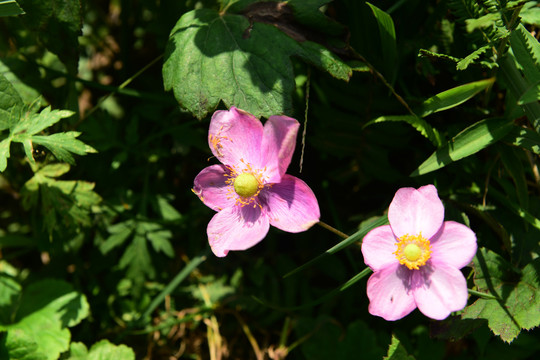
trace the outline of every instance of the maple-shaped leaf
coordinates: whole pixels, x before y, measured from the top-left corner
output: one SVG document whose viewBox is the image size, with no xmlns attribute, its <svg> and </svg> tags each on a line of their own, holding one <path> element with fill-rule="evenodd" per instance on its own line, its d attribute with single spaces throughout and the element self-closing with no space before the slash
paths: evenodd
<svg viewBox="0 0 540 360">
<path fill-rule="evenodd" d="M 292 93 L 295 87 L 294 76 L 290 56 L 296 56 L 328 72 L 334 77 L 345 80 L 350 78 L 352 71 L 338 56 L 319 43 L 307 40 L 294 27 L 288 26 L 293 13 L 285 4 L 269 2 L 273 6 L 281 6 L 273 11 L 270 16 L 256 17 L 254 13 L 248 15 L 222 13 L 209 9 L 201 9 L 190 11 L 181 17 L 171 32 L 166 51 L 163 69 L 164 85 L 166 90 L 173 90 L 175 97 L 181 106 L 193 113 L 200 120 L 216 108 L 221 100 L 228 107 L 234 105 L 257 116 L 268 116 L 280 114 L 290 114 L 292 110 Z M 278 16 L 285 11 L 290 15 L 284 21 Z"/>
<path fill-rule="evenodd" d="M 475 272 L 474 281 L 478 291 L 494 295 L 498 299 L 478 299 L 470 306 L 466 308 L 462 314 L 462 319 L 487 319 L 488 327 L 505 342 L 511 342 L 518 336 L 522 329 L 529 330 L 540 325 L 540 258 L 536 259 L 527 265 L 520 271 L 514 268 L 500 256 L 493 252 L 482 248 L 474 259 L 474 266 Z"/>
<path fill-rule="evenodd" d="M 23 206 L 28 209 L 34 208 L 40 203 L 42 210 L 44 226 L 48 231 L 50 235 L 55 229 L 57 231 L 63 228 L 77 228 L 80 226 L 89 226 L 91 223 L 90 215 L 93 207 L 101 202 L 101 197 L 93 191 L 94 183 L 78 180 L 58 180 L 56 178 L 68 172 L 71 167 L 67 164 L 51 164 L 44 167 L 37 171 L 31 179 L 26 182 L 22 189 L 23 201 Z"/>
<path fill-rule="evenodd" d="M 35 143 L 43 146 L 49 150 L 58 160 L 66 162 L 73 165 L 75 161 L 72 153 L 80 155 L 84 155 L 88 153 L 95 153 L 97 150 L 77 139 L 80 133 L 72 131 L 55 133 L 50 135 L 38 135 L 39 133 L 53 125 L 62 119 L 73 115 L 73 111 L 63 110 L 53 110 L 49 107 L 45 107 L 40 113 L 29 114 L 17 121 L 13 121 L 7 122 L 10 132 L 8 136 L 0 142 L 0 171 L 4 171 L 7 166 L 7 160 L 10 156 L 10 147 L 12 142 L 17 142 L 22 144 L 26 155 L 31 163 L 35 165 L 35 160 L 33 156 Z"/>
</svg>

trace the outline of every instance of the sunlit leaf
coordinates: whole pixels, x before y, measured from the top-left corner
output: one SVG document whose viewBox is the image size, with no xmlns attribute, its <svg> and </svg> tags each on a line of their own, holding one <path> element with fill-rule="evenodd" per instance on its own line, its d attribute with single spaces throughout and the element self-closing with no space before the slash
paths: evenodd
<svg viewBox="0 0 540 360">
<path fill-rule="evenodd" d="M 173 29 L 167 46 L 163 71 L 165 90 L 174 90 L 174 95 L 180 104 L 200 119 L 217 107 L 221 100 L 228 107 L 234 105 L 259 117 L 280 114 L 290 114 L 292 109 L 292 95 L 295 85 L 290 56 L 298 56 L 329 72 L 336 77 L 347 80 L 353 72 L 338 57 L 319 44 L 308 41 L 298 42 L 272 25 L 258 22 L 251 24 L 244 15 L 222 14 L 210 9 L 199 9 L 184 14 Z"/>
<path fill-rule="evenodd" d="M 514 268 L 500 256 L 489 250 L 481 248 L 474 259 L 473 267 L 475 271 L 474 282 L 479 291 L 488 293 L 497 296 L 497 300 L 478 299 L 463 311 L 462 318 L 467 319 L 487 319 L 489 327 L 495 335 L 500 336 L 503 341 L 510 342 L 518 336 L 522 329 L 529 330 L 540 325 L 540 259 L 535 260 L 520 271 Z"/>
<path fill-rule="evenodd" d="M 430 125 L 423 119 L 417 116 L 409 115 L 388 115 L 386 116 L 381 116 L 368 122 L 364 127 L 366 127 L 376 123 L 391 122 L 401 121 L 409 124 L 412 126 L 425 137 L 429 140 L 437 147 L 441 146 L 442 142 L 441 136 L 437 130 Z"/>
<path fill-rule="evenodd" d="M 531 85 L 540 82 L 540 45 L 537 39 L 532 36 L 522 24 L 520 24 L 511 32 L 510 39 L 510 43 L 516 59 L 520 64 L 525 77 Z"/>
<path fill-rule="evenodd" d="M 538 84 L 533 85 L 527 90 L 523 93 L 523 94 L 518 100 L 518 105 L 522 105 L 534 102 L 538 102 L 540 99 L 540 83 L 536 83 Z"/>
<path fill-rule="evenodd" d="M 424 101 L 419 112 L 419 116 L 424 117 L 434 113 L 446 110 L 457 106 L 472 98 L 480 92 L 493 85 L 495 78 L 489 78 L 491 79 L 482 80 L 465 84 L 442 92 Z"/>
<path fill-rule="evenodd" d="M 456 65 L 456 69 L 459 70 L 464 70 L 468 68 L 468 66 L 476 62 L 477 59 L 484 53 L 492 47 L 488 45 L 485 45 L 476 50 L 464 58 L 458 61 Z"/>
<path fill-rule="evenodd" d="M 532 130 L 525 128 L 514 126 L 511 132 L 503 139 L 509 142 L 516 146 L 518 146 L 530 151 L 540 156 L 540 135 L 536 132 Z"/>
<path fill-rule="evenodd" d="M 5 334 L 0 333 L 0 359 L 19 360 L 47 360 L 48 358 L 44 352 L 39 347 L 35 339 L 29 334 L 20 329 L 14 329 Z"/>
<path fill-rule="evenodd" d="M 416 359 L 413 356 L 409 355 L 407 351 L 403 346 L 398 338 L 394 335 L 392 335 L 392 339 L 388 349 L 388 351 L 387 355 L 382 359 L 387 360 L 412 360 Z"/>
<path fill-rule="evenodd" d="M 15 0 L 0 0 L 0 17 L 7 16 L 12 16 L 24 14 L 24 12 Z"/>
<path fill-rule="evenodd" d="M 125 345 L 115 345 L 106 340 L 102 340 L 94 344 L 93 344 L 89 351 L 84 344 L 79 342 L 75 342 L 71 343 L 70 348 L 69 355 L 65 360 L 104 360 L 108 359 L 121 360 L 135 360 L 135 355 L 133 350 Z"/>
<path fill-rule="evenodd" d="M 451 163 L 473 154 L 485 148 L 505 136 L 512 128 L 512 124 L 509 120 L 502 119 L 488 119 L 480 121 L 463 130 L 442 147 L 438 149 L 411 174 L 411 176 L 416 176 L 425 174 L 439 169 Z"/>
</svg>

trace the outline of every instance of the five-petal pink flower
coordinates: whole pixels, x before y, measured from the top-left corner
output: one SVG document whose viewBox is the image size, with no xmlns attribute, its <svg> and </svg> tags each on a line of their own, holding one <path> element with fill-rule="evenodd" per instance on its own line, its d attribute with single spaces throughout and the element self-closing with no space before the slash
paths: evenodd
<svg viewBox="0 0 540 360">
<path fill-rule="evenodd" d="M 215 255 L 221 257 L 226 256 L 228 251 L 248 249 L 262 240 L 266 235 L 271 225 L 285 231 L 294 233 L 304 231 L 319 221 L 320 212 L 317 200 L 311 189 L 301 180 L 285 173 L 290 163 L 294 151 L 299 124 L 297 120 L 284 116 L 271 116 L 263 127 L 262 123 L 252 115 L 233 106 L 229 111 L 216 111 L 211 120 L 208 140 L 212 153 L 222 164 L 208 166 L 195 177 L 193 190 L 206 205 L 217 212 L 208 224 L 207 233 L 210 245 Z"/>
<path fill-rule="evenodd" d="M 477 246 L 475 233 L 464 225 L 453 221 L 444 221 L 444 207 L 433 184 L 418 188 L 402 188 L 397 191 L 390 205 L 388 213 L 389 224 L 374 229 L 365 236 L 362 243 L 362 251 L 365 263 L 374 271 L 367 283 L 367 294 L 370 302 L 368 310 L 373 315 L 379 316 L 387 320 L 401 319 L 417 308 L 426 316 L 439 320 L 446 318 L 451 312 L 461 310 L 466 306 L 468 294 L 466 280 L 459 269 L 469 264 L 476 253 Z"/>
</svg>

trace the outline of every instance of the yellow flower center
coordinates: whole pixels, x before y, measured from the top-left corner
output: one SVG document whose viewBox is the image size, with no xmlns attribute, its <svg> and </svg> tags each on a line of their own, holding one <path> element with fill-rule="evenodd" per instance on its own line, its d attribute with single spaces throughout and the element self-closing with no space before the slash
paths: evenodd
<svg viewBox="0 0 540 360">
<path fill-rule="evenodd" d="M 259 183 L 257 179 L 253 174 L 249 173 L 241 173 L 234 179 L 233 184 L 235 192 L 241 197 L 248 198 L 254 195 L 258 192 L 259 188 Z"/>
<path fill-rule="evenodd" d="M 425 265 L 430 258 L 431 253 L 429 240 L 425 238 L 420 233 L 417 235 L 411 236 L 407 234 L 399 238 L 397 244 L 396 242 L 397 249 L 394 253 L 401 264 L 407 266 L 410 270 L 414 269 L 418 270 L 421 266 Z"/>
</svg>

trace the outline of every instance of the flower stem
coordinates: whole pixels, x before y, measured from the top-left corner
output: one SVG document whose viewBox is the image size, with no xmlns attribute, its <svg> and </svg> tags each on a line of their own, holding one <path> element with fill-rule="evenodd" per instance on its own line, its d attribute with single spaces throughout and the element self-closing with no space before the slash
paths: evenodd
<svg viewBox="0 0 540 360">
<path fill-rule="evenodd" d="M 346 239 L 350 236 L 333 227 L 321 221 L 319 221 L 318 224 L 319 225 L 324 228 L 345 239 Z"/>
<path fill-rule="evenodd" d="M 496 300 L 499 298 L 490 294 L 479 292 L 474 290 L 468 289 L 468 292 L 472 295 L 474 295 L 481 298 L 491 300 Z"/>
</svg>

